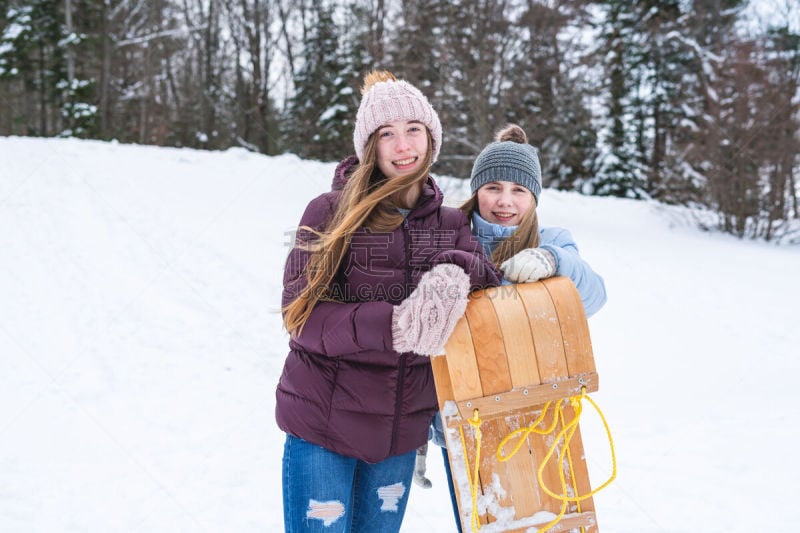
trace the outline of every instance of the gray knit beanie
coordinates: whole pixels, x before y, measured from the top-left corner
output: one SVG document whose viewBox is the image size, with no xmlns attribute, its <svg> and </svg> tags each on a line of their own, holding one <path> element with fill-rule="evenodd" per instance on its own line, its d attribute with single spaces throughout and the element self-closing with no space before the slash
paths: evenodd
<svg viewBox="0 0 800 533">
<path fill-rule="evenodd" d="M 538 205 L 542 185 L 541 170 L 537 149 L 529 144 L 523 144 L 512 141 L 495 141 L 486 146 L 476 159 L 473 165 L 470 184 L 472 194 L 485 184 L 494 181 L 510 181 L 523 186 L 532 192 Z"/>
</svg>

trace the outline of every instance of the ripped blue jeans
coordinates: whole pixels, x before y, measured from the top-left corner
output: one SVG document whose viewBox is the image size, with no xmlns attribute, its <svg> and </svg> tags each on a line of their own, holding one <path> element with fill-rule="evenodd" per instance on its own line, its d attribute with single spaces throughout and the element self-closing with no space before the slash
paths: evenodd
<svg viewBox="0 0 800 533">
<path fill-rule="evenodd" d="M 386 533 L 399 532 L 408 500 L 416 453 L 414 451 L 373 464 L 341 455 L 287 434 L 283 458 L 283 501 L 285 533 L 373 533 L 377 532 Z"/>
</svg>

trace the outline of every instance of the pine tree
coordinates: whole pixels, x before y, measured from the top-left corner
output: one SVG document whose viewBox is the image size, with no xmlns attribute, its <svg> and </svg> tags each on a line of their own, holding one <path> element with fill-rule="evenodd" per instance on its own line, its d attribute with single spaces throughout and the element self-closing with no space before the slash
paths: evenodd
<svg viewBox="0 0 800 533">
<path fill-rule="evenodd" d="M 642 157 L 637 151 L 635 142 L 636 136 L 628 117 L 632 110 L 631 96 L 633 87 L 631 74 L 633 70 L 631 62 L 632 45 L 635 35 L 633 28 L 636 15 L 627 8 L 629 3 L 621 0 L 609 0 L 603 3 L 605 11 L 604 31 L 602 37 L 603 62 L 608 79 L 606 89 L 607 111 L 602 141 L 605 148 L 599 162 L 597 174 L 585 183 L 583 189 L 585 193 L 634 198 L 641 198 L 645 196 L 643 188 L 645 177 L 641 163 Z"/>
<path fill-rule="evenodd" d="M 87 59 L 93 56 L 95 39 L 88 33 L 96 28 L 96 20 L 97 11 L 93 9 L 96 2 L 79 2 L 75 0 L 65 0 L 64 5 L 64 36 L 59 45 L 63 47 L 67 65 L 65 78 L 57 82 L 56 88 L 62 91 L 62 105 L 61 112 L 64 122 L 64 129 L 60 134 L 64 136 L 74 136 L 94 139 L 99 133 L 99 117 L 97 105 L 97 97 L 96 70 L 92 70 L 92 65 L 87 63 Z"/>
<path fill-rule="evenodd" d="M 221 50 L 214 56 L 218 65 L 210 65 L 209 73 L 225 87 L 214 91 L 214 98 L 219 98 L 225 105 L 230 116 L 226 127 L 230 128 L 230 138 L 237 144 L 252 150 L 270 154 L 281 153 L 284 144 L 280 130 L 280 119 L 272 93 L 271 71 L 277 38 L 272 29 L 277 19 L 275 2 L 271 0 L 242 0 L 238 2 L 219 2 L 218 6 L 225 10 L 227 26 L 230 30 L 230 43 L 232 50 Z M 232 62 L 225 62 L 225 56 L 239 58 Z M 289 16 L 279 9 L 281 18 Z"/>
<path fill-rule="evenodd" d="M 289 150 L 302 156 L 325 160 L 336 160 L 352 152 L 352 132 L 357 102 L 354 106 L 354 80 L 357 76 L 352 65 L 348 68 L 340 50 L 341 38 L 333 17 L 333 5 L 322 0 L 315 0 L 307 14 L 305 39 L 302 57 L 303 61 L 294 79 L 295 91 L 289 103 L 286 121 L 288 126 Z"/>
<path fill-rule="evenodd" d="M 469 176 L 474 158 L 504 123 L 511 84 L 508 69 L 514 41 L 513 29 L 508 13 L 510 1 L 460 0 L 447 4 L 442 16 L 442 26 L 437 30 L 443 43 L 439 45 L 442 56 L 440 65 L 442 82 L 440 104 L 437 109 L 443 121 L 446 141 L 440 159 L 440 171 L 459 176 Z M 433 53 L 438 49 L 429 50 L 425 47 L 422 53 Z"/>
<path fill-rule="evenodd" d="M 644 189 L 651 197 L 669 201 L 680 201 L 681 193 L 672 188 L 683 189 L 682 184 L 671 182 L 667 149 L 682 134 L 677 131 L 684 126 L 693 114 L 688 104 L 694 99 L 692 90 L 683 83 L 688 74 L 687 69 L 691 62 L 691 56 L 682 39 L 685 29 L 681 26 L 683 19 L 679 0 L 642 0 L 636 4 L 634 31 L 630 49 L 632 83 L 630 101 L 635 151 L 637 162 L 643 169 Z"/>
<path fill-rule="evenodd" d="M 447 63 L 450 59 L 451 52 L 446 42 L 446 33 L 450 8 L 448 3 L 432 0 L 402 0 L 397 15 L 390 15 L 393 22 L 385 48 L 388 59 L 383 67 L 393 71 L 399 77 L 405 79 L 416 86 L 425 95 L 438 114 L 445 131 L 443 144 L 436 170 L 440 172 L 448 172 L 454 175 L 459 175 L 448 162 L 455 150 L 453 140 L 457 121 L 452 117 L 447 104 L 455 96 L 446 86 Z"/>
<path fill-rule="evenodd" d="M 595 91 L 586 74 L 587 49 L 565 36 L 587 31 L 589 24 L 586 13 L 580 3 L 566 1 L 556 5 L 530 2 L 517 23 L 518 34 L 514 38 L 519 42 L 508 70 L 510 86 L 508 101 L 506 105 L 506 120 L 520 124 L 528 133 L 532 144 L 540 148 L 543 176 L 545 186 L 571 190 L 577 188 L 594 175 L 594 167 L 597 156 L 597 134 L 592 123 L 592 115 L 587 106 Z"/>
<path fill-rule="evenodd" d="M 12 83 L 16 94 L 23 102 L 21 112 L 13 117 L 18 133 L 47 136 L 57 132 L 61 126 L 60 108 L 63 100 L 60 84 L 66 77 L 66 68 L 63 48 L 60 44 L 63 38 L 62 17 L 55 2 L 43 0 L 33 0 L 28 2 L 9 2 L 5 11 L 6 24 L 0 36 L 0 80 Z"/>
<path fill-rule="evenodd" d="M 769 125 L 763 131 L 763 151 L 767 164 L 761 169 L 763 180 L 760 210 L 761 219 L 757 236 L 770 240 L 776 239 L 800 241 L 797 222 L 800 218 L 800 206 L 798 200 L 800 188 L 796 173 L 800 154 L 800 139 L 797 134 L 800 129 L 800 103 L 794 97 L 800 90 L 800 32 L 789 27 L 788 23 L 782 26 L 771 28 L 764 39 L 764 56 L 770 75 L 765 79 L 768 83 L 764 96 L 763 108 L 769 118 Z"/>
<path fill-rule="evenodd" d="M 447 22 L 448 4 L 434 0 L 403 0 L 400 12 L 400 23 L 394 27 L 389 41 L 391 60 L 395 74 L 415 85 L 428 97 L 435 109 L 440 109 L 436 106 L 441 103 L 443 83 L 444 65 L 448 53 L 444 40 L 444 32 Z"/>
<path fill-rule="evenodd" d="M 734 25 L 744 4 L 743 0 L 698 0 L 693 3 L 688 19 L 690 23 L 688 35 L 685 41 L 692 51 L 692 71 L 695 77 L 696 101 L 692 102 L 694 108 L 696 128 L 686 139 L 685 172 L 699 176 L 698 183 L 702 189 L 702 202 L 719 213 L 721 230 L 744 237 L 748 217 L 756 210 L 757 195 L 754 191 L 756 175 L 742 143 L 749 128 L 739 121 L 748 119 L 737 112 L 750 96 L 748 89 L 740 93 L 743 87 L 736 84 L 750 60 L 744 56 L 750 55 L 742 46 L 743 42 L 734 30 Z"/>
</svg>

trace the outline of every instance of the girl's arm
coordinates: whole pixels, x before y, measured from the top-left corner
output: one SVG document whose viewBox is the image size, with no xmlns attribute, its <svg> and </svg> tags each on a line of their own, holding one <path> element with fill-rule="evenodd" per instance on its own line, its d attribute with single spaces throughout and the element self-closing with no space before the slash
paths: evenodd
<svg viewBox="0 0 800 533">
<path fill-rule="evenodd" d="M 372 350 L 386 351 L 392 349 L 391 325 L 393 306 L 385 302 L 344 303 L 323 301 L 316 304 L 300 334 L 292 337 L 291 342 L 303 350 L 332 357 Z M 284 271 L 282 302 L 284 308 L 296 298 L 306 286 L 306 267 L 311 253 L 295 246 L 288 255 Z M 325 227 L 333 212 L 334 206 L 329 192 L 311 201 L 300 221 L 300 226 L 307 226 L 319 230 Z M 314 236 L 306 230 L 298 230 L 296 243 L 306 242 Z"/>
<path fill-rule="evenodd" d="M 552 253 L 556 260 L 556 275 L 568 276 L 575 285 L 581 297 L 587 317 L 596 313 L 607 301 L 606 291 L 603 279 L 600 275 L 594 272 L 587 262 L 580 257 L 577 245 L 568 230 L 561 228 L 547 228 L 542 231 L 540 248 L 545 249 Z"/>
</svg>

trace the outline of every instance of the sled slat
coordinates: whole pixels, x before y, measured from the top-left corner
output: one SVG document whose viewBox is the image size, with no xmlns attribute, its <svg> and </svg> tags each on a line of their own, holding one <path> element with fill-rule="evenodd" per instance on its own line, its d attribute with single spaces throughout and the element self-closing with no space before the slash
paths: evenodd
<svg viewBox="0 0 800 533">
<path fill-rule="evenodd" d="M 451 357 L 447 364 L 450 374 L 450 379 L 453 392 L 453 399 L 460 400 L 483 395 L 480 383 L 480 375 L 477 363 L 471 330 L 466 317 L 462 317 L 457 323 L 445 347 L 445 354 L 456 353 L 459 357 Z"/>
<path fill-rule="evenodd" d="M 529 325 L 526 321 L 518 319 L 527 313 L 521 300 L 517 298 L 510 298 L 505 306 L 495 307 L 501 332 L 505 343 L 505 347 L 512 384 L 514 388 L 540 383 L 539 371 L 536 357 L 535 348 Z"/>
<path fill-rule="evenodd" d="M 444 356 L 435 356 L 430 358 L 436 386 L 440 412 L 444 407 L 444 403 L 449 399 L 454 399 L 454 394 L 452 384 L 450 378 L 450 373 L 446 357 Z"/>
<path fill-rule="evenodd" d="M 544 284 L 540 283 L 528 283 L 517 285 L 517 289 L 526 310 L 530 328 L 533 336 L 541 383 L 552 383 L 568 375 L 560 326 L 559 326 L 557 313 L 549 294 Z"/>
<path fill-rule="evenodd" d="M 526 441 L 515 455 L 508 460 L 504 462 L 506 475 L 508 482 L 508 494 L 515 511 L 515 519 L 531 516 L 541 509 L 540 502 L 537 491 L 531 489 L 537 485 L 536 476 L 536 465 L 531 454 L 530 446 L 526 437 Z M 503 437 L 524 426 L 524 417 L 514 417 L 512 418 L 501 418 L 496 421 Z M 506 446 L 509 451 L 516 445 L 517 441 L 515 440 Z"/>
<path fill-rule="evenodd" d="M 584 457 L 584 449 L 580 431 L 580 427 L 577 427 L 570 443 L 570 452 L 572 456 L 574 469 L 573 473 L 574 479 L 568 483 L 575 488 L 576 494 L 583 495 L 588 494 L 592 491 L 589 481 L 588 469 Z M 587 499 L 573 504 L 573 512 L 578 510 L 583 511 L 595 511 L 594 503 L 592 497 Z M 566 417 L 570 418 L 574 417 L 574 412 L 572 408 L 568 406 L 564 409 Z"/>
<path fill-rule="evenodd" d="M 481 396 L 503 392 L 512 388 L 504 341 L 492 300 L 484 295 L 471 298 L 465 314 L 471 331 L 481 331 L 480 335 L 473 335 L 473 343 L 483 392 Z"/>
<path fill-rule="evenodd" d="M 549 434 L 549 438 L 539 434 L 532 434 L 527 438 L 533 459 L 536 479 L 536 488 L 539 494 L 542 505 L 541 509 L 555 514 L 559 513 L 562 503 L 542 490 L 538 480 L 538 470 L 549 449 L 553 437 L 562 427 L 556 423 L 554 432 Z M 560 480 L 557 461 L 551 460 L 543 471 L 542 476 L 545 485 L 552 489 L 560 487 Z M 558 416 L 552 405 L 543 421 L 536 427 L 541 430 L 553 427 L 554 417 Z M 535 415 L 529 415 L 525 417 L 529 424 L 536 420 L 544 406 L 540 406 Z"/>
<path fill-rule="evenodd" d="M 492 494 L 495 501 L 502 508 L 510 508 L 512 504 L 509 481 L 507 470 L 507 464 L 497 460 L 495 452 L 500 441 L 506 434 L 500 419 L 483 421 L 481 428 L 482 438 L 480 475 L 481 479 L 481 495 Z M 487 514 L 490 522 L 497 520 L 497 516 L 492 515 L 491 508 Z"/>
<path fill-rule="evenodd" d="M 555 306 L 561 330 L 568 370 L 570 376 L 586 372 L 595 372 L 595 367 L 587 322 L 584 315 L 583 305 L 577 290 L 570 290 L 562 285 L 573 283 L 567 278 L 556 278 L 550 283 L 545 285 Z"/>
</svg>

